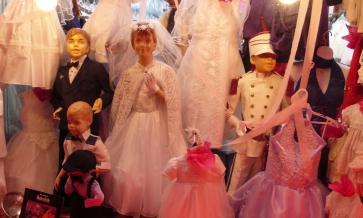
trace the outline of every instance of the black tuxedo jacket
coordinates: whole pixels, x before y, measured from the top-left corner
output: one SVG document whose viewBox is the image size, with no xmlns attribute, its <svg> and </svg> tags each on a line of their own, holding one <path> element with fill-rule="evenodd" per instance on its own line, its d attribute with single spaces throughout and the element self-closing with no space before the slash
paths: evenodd
<svg viewBox="0 0 363 218">
<path fill-rule="evenodd" d="M 67 130 L 67 124 L 66 113 L 69 106 L 73 103 L 77 101 L 84 101 L 88 103 L 92 106 L 97 98 L 101 98 L 103 102 L 102 108 L 107 107 L 111 103 L 113 96 L 113 91 L 111 88 L 108 73 L 105 69 L 102 64 L 97 62 L 93 61 L 87 57 L 84 61 L 82 65 L 74 79 L 72 83 L 69 82 L 69 67 L 65 66 L 60 67 L 57 74 L 53 87 L 52 93 L 51 102 L 55 110 L 60 107 L 64 108 L 63 109 L 60 114 L 61 119 L 59 128 L 63 130 Z"/>
</svg>

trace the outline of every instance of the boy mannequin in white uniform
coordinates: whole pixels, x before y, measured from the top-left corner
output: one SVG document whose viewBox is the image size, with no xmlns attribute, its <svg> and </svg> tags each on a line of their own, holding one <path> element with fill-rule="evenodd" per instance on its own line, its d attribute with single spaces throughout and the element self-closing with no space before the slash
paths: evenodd
<svg viewBox="0 0 363 218">
<path fill-rule="evenodd" d="M 238 136 L 241 136 L 247 131 L 242 128 L 241 120 L 234 115 L 238 101 L 241 105 L 241 117 L 244 122 L 257 122 L 262 120 L 269 112 L 271 106 L 278 91 L 282 78 L 274 70 L 276 63 L 276 55 L 270 43 L 270 32 L 261 32 L 249 40 L 250 58 L 252 63 L 256 69 L 245 74 L 238 82 L 237 90 L 229 98 L 227 106 L 226 115 L 227 123 L 235 129 Z M 240 145 L 236 150 L 237 153 L 231 180 L 229 191 L 232 193 L 257 173 L 263 169 L 263 160 L 264 148 L 267 141 L 263 135 Z"/>
</svg>

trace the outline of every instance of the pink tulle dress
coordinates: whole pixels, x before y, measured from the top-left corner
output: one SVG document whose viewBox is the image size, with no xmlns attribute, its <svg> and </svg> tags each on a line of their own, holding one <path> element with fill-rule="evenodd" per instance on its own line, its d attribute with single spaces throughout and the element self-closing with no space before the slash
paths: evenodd
<svg viewBox="0 0 363 218">
<path fill-rule="evenodd" d="M 164 193 L 161 207 L 158 218 L 234 218 L 234 213 L 228 201 L 227 195 L 224 184 L 224 174 L 225 168 L 219 157 L 211 152 L 208 147 L 202 146 L 198 146 L 188 150 L 187 154 L 182 156 L 170 159 L 164 171 L 164 175 L 172 181 Z"/>
<path fill-rule="evenodd" d="M 324 218 L 324 200 L 327 192 L 317 179 L 317 171 L 320 158 L 320 152 L 325 144 L 324 140 L 315 132 L 310 122 L 305 120 L 305 139 L 299 142 L 294 138 L 295 128 L 292 118 L 287 124 L 283 126 L 280 132 L 270 138 L 269 155 L 268 157 L 266 171 L 259 173 L 251 179 L 235 192 L 231 200 L 237 218 L 279 218 Z M 305 155 L 301 152 L 303 147 Z"/>
</svg>

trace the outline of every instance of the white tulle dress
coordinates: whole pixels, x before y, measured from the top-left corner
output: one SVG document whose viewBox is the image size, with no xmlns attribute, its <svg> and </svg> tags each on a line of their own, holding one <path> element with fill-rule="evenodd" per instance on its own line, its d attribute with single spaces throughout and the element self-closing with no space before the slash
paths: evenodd
<svg viewBox="0 0 363 218">
<path fill-rule="evenodd" d="M 40 10 L 37 5 L 35 0 L 11 0 L 0 17 L 0 81 L 4 83 L 13 84 L 29 85 L 34 87 L 51 88 L 53 84 L 60 63 L 63 59 L 63 55 L 65 50 L 65 36 L 59 21 L 55 9 L 48 12 Z"/>
<path fill-rule="evenodd" d="M 52 194 L 54 181 L 57 174 L 58 164 L 58 139 L 55 126 L 52 117 L 52 106 L 46 101 L 42 102 L 34 95 L 32 91 L 27 91 L 20 94 L 23 101 L 23 107 L 20 116 L 23 128 L 19 133 L 11 138 L 8 144 L 8 154 L 5 160 L 5 173 L 8 191 L 12 191 L 23 192 L 26 187 Z"/>
<path fill-rule="evenodd" d="M 132 0 L 101 0 L 97 5 L 95 10 L 85 24 L 83 28 L 86 32 L 88 32 L 91 38 L 90 58 L 102 63 L 107 63 L 108 61 L 106 46 L 110 44 L 110 41 L 113 37 L 118 31 L 123 29 L 130 28 L 132 20 L 132 15 L 131 4 Z"/>
<path fill-rule="evenodd" d="M 161 197 L 164 186 L 164 180 L 166 181 L 162 176 L 162 172 L 166 163 L 171 157 L 176 156 L 185 152 L 186 148 L 185 142 L 182 134 L 179 90 L 177 84 L 175 72 L 171 67 L 163 63 L 154 60 L 149 66 L 145 67 L 137 63 L 123 73 L 115 91 L 111 109 L 111 120 L 113 124 L 113 128 L 108 138 L 105 143 L 109 151 L 111 159 L 111 171 L 104 176 L 103 189 L 106 200 L 115 210 L 121 214 L 136 217 L 142 215 L 148 217 L 156 217 L 160 207 Z M 165 99 L 162 99 L 155 94 L 151 93 L 145 84 L 143 78 L 146 71 L 154 75 L 165 94 Z"/>
<path fill-rule="evenodd" d="M 183 128 L 194 128 L 199 129 L 204 140 L 209 141 L 213 144 L 219 144 L 222 142 L 224 129 L 226 100 L 232 79 L 242 75 L 244 70 L 239 51 L 239 40 L 238 35 L 242 23 L 240 18 L 239 9 L 239 0 L 230 1 L 202 0 L 197 1 L 185 0 L 181 4 L 176 14 L 175 27 L 174 31 L 178 41 L 186 41 L 183 38 L 191 36 L 191 40 L 181 64 L 178 70 L 178 79 L 181 85 L 183 124 Z M 191 20 L 188 20 L 188 16 L 193 16 Z M 190 33 L 185 35 L 185 30 Z"/>
</svg>

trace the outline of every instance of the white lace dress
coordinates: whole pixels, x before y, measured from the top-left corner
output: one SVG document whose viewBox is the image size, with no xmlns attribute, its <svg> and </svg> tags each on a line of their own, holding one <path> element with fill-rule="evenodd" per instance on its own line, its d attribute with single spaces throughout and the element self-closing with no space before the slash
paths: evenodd
<svg viewBox="0 0 363 218">
<path fill-rule="evenodd" d="M 109 150 L 111 158 L 111 172 L 105 175 L 103 189 L 105 193 L 106 201 L 116 210 L 121 214 L 136 217 L 142 215 L 148 217 L 153 217 L 157 215 L 160 205 L 162 192 L 164 187 L 164 180 L 162 176 L 162 172 L 168 160 L 172 157 L 185 152 L 185 143 L 182 134 L 180 112 L 180 101 L 175 72 L 172 68 L 160 62 L 154 61 L 150 66 L 144 67 L 138 63 L 133 66 L 122 74 L 120 81 L 116 88 L 111 110 L 111 119 L 113 122 L 113 128 L 105 144 Z M 144 83 L 143 78 L 146 71 L 153 74 L 158 81 L 165 93 L 165 101 L 155 94 L 151 93 Z"/>
<path fill-rule="evenodd" d="M 19 133 L 11 138 L 8 144 L 8 155 L 5 160 L 5 173 L 8 191 L 24 192 L 25 187 L 30 188 L 48 193 L 52 193 L 53 189 L 54 180 L 57 174 L 58 158 L 58 137 L 57 137 L 55 125 L 52 118 L 52 106 L 47 102 L 42 102 L 34 95 L 32 91 L 28 91 L 21 93 L 21 95 L 23 102 L 23 107 L 20 116 L 23 128 Z"/>
<path fill-rule="evenodd" d="M 191 127 L 199 129 L 202 136 L 213 144 L 220 144 L 222 141 L 224 128 L 226 100 L 230 85 L 232 79 L 242 75 L 244 70 L 238 48 L 239 44 L 238 35 L 241 22 L 238 10 L 239 6 L 239 1 L 235 0 L 228 2 L 212 0 L 200 0 L 196 2 L 195 14 L 189 27 L 192 38 L 178 71 L 178 78 L 181 86 L 183 121 L 183 127 L 187 128 Z M 179 25 L 179 21 L 176 20 L 176 28 L 186 28 L 183 24 Z"/>
</svg>

